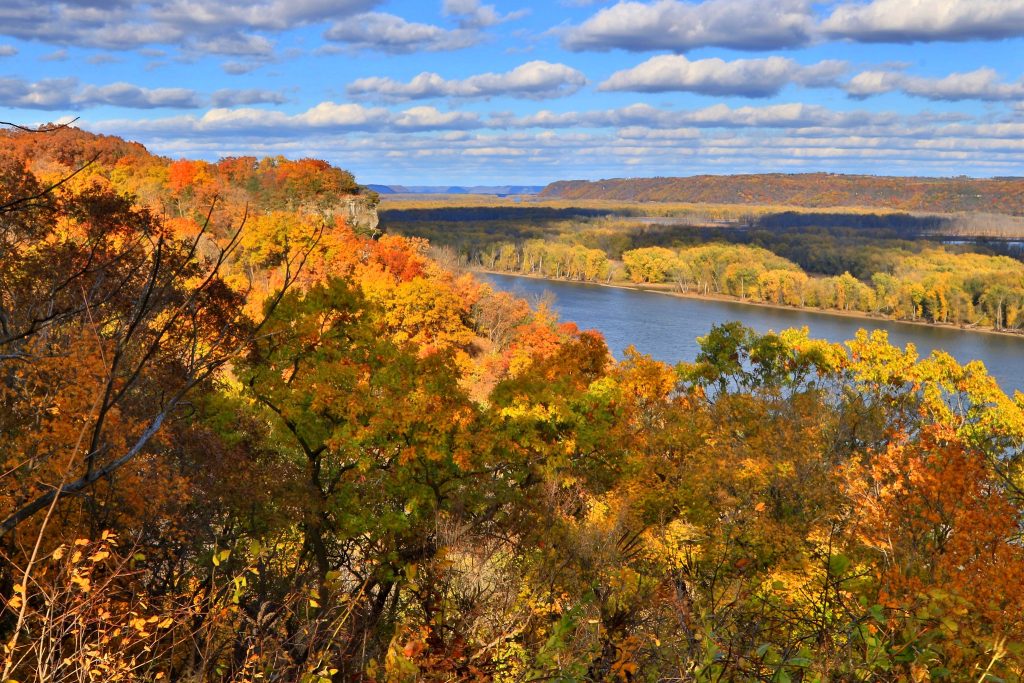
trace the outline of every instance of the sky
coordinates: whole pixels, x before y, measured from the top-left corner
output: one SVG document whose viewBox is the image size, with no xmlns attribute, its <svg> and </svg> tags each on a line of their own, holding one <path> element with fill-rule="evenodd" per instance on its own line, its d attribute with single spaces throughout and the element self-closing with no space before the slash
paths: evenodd
<svg viewBox="0 0 1024 683">
<path fill-rule="evenodd" d="M 127 137 L 164 156 L 210 159 L 241 155 L 323 158 L 351 171 L 364 183 L 432 185 L 509 183 L 542 185 L 554 180 L 767 172 L 826 172 L 888 175 L 987 176 L 1024 175 L 1024 0 L 630 0 L 492 0 L 65 0 L 4 0 L 0 5 L 0 120 L 27 125 L 71 120 L 86 130 Z"/>
</svg>

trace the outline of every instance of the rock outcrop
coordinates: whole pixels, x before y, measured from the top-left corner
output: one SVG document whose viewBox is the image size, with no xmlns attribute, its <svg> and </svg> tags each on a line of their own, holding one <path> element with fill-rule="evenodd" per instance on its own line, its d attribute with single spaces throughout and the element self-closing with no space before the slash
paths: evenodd
<svg viewBox="0 0 1024 683">
<path fill-rule="evenodd" d="M 371 237 L 377 237 L 382 232 L 378 229 L 379 221 L 376 198 L 364 196 L 351 196 L 343 199 L 340 203 L 340 209 L 344 211 L 344 217 L 348 225 L 358 234 Z"/>
</svg>

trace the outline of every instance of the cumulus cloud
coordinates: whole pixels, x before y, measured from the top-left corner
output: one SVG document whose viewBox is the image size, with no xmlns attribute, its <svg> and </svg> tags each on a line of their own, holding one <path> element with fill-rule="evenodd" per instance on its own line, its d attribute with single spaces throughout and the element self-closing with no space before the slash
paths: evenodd
<svg viewBox="0 0 1024 683">
<path fill-rule="evenodd" d="M 40 61 L 49 62 L 56 62 L 67 61 L 69 57 L 67 49 L 60 49 L 39 57 Z"/>
<path fill-rule="evenodd" d="M 225 141 L 250 135 L 271 138 L 305 139 L 309 135 L 360 133 L 371 132 L 375 135 L 438 131 L 504 130 L 524 131 L 543 129 L 551 132 L 562 129 L 577 129 L 572 134 L 586 135 L 591 129 L 621 129 L 671 132 L 671 136 L 691 138 L 699 135 L 694 131 L 716 129 L 775 129 L 792 131 L 843 130 L 892 126 L 900 122 L 902 117 L 891 113 L 852 112 L 836 111 L 823 106 L 794 103 L 754 107 L 730 107 L 723 104 L 698 109 L 677 111 L 640 104 L 615 109 L 557 113 L 545 110 L 524 116 L 498 113 L 485 118 L 473 112 L 440 110 L 431 106 L 419 106 L 393 112 L 385 108 L 323 102 L 301 113 L 291 115 L 275 110 L 248 108 L 215 108 L 199 116 L 188 115 L 142 120 L 105 121 L 102 130 L 122 133 L 185 137 L 224 136 Z M 925 122 L 922 138 L 935 130 L 935 122 Z M 368 144 L 373 144 L 376 137 L 360 136 Z"/>
<path fill-rule="evenodd" d="M 184 88 L 146 88 L 123 82 L 103 86 L 87 85 L 71 96 L 71 104 L 77 107 L 84 107 L 106 105 L 129 108 L 147 109 L 152 108 L 195 108 L 200 106 L 199 98 L 194 91 Z"/>
<path fill-rule="evenodd" d="M 442 10 L 445 15 L 457 19 L 461 28 L 468 29 L 484 28 L 522 17 L 528 14 L 528 10 L 520 10 L 504 15 L 498 13 L 493 5 L 482 5 L 479 0 L 444 0 Z"/>
<path fill-rule="evenodd" d="M 558 113 L 544 110 L 525 116 L 497 114 L 488 123 L 494 127 L 517 128 L 592 128 L 640 126 L 655 129 L 700 128 L 800 128 L 817 127 L 846 128 L 857 126 L 890 124 L 898 118 L 892 113 L 875 113 L 862 111 L 838 112 L 822 106 L 799 103 L 789 103 L 755 107 L 750 106 L 734 108 L 721 104 L 699 109 L 674 111 L 645 104 L 636 104 L 617 109 Z"/>
<path fill-rule="evenodd" d="M 993 101 L 1012 101 L 1024 98 L 1024 79 L 1011 83 L 1003 82 L 996 71 L 987 67 L 968 72 L 951 74 L 941 78 L 930 78 L 914 76 L 899 72 L 876 70 L 862 72 L 853 77 L 844 87 L 851 96 L 861 99 L 890 92 L 900 92 L 907 95 L 938 101 L 978 100 Z"/>
<path fill-rule="evenodd" d="M 476 128 L 480 126 L 479 118 L 476 114 L 463 112 L 442 112 L 433 107 L 422 106 L 412 108 L 398 114 L 393 120 L 395 127 L 406 130 L 440 130 Z"/>
<path fill-rule="evenodd" d="M 374 8 L 382 0 L 224 0 L 215 3 L 191 0 L 81 0 L 74 2 L 40 2 L 36 0 L 9 0 L 0 5 L 0 34 L 26 40 L 35 40 L 52 44 L 116 50 L 128 50 L 154 44 L 181 45 L 187 49 L 220 54 L 249 54 L 266 50 L 270 42 L 253 31 L 280 32 L 319 22 L 335 20 Z"/>
<path fill-rule="evenodd" d="M 968 124 L 938 125 L 928 117 L 919 125 L 904 117 L 862 126 L 761 129 L 652 128 L 640 125 L 600 130 L 449 130 L 406 132 L 385 121 L 372 136 L 322 128 L 313 137 L 296 130 L 279 135 L 262 128 L 248 131 L 224 126 L 211 135 L 190 133 L 197 119 L 177 116 L 175 124 L 153 122 L 148 130 L 137 130 L 132 134 L 160 153 L 213 159 L 225 155 L 283 154 L 292 157 L 315 156 L 331 160 L 355 172 L 362 181 L 413 182 L 429 174 L 454 184 L 478 184 L 492 178 L 495 184 L 522 182 L 532 184 L 567 177 L 616 177 L 634 160 L 630 173 L 644 176 L 707 173 L 827 171 L 842 168 L 845 172 L 921 175 L 1019 175 L 1024 150 L 1024 123 L 989 125 Z M 115 122 L 88 122 L 84 126 L 96 131 L 124 130 Z M 290 118 L 278 116 L 277 121 L 288 127 Z"/>
<path fill-rule="evenodd" d="M 348 16 L 380 4 L 380 0 L 230 0 L 213 3 L 196 0 L 166 0 L 154 4 L 151 14 L 154 19 L 174 25 L 245 27 L 251 29 L 281 31 L 312 23 Z"/>
<path fill-rule="evenodd" d="M 392 113 L 388 109 L 347 103 L 343 104 L 328 101 L 319 104 L 303 112 L 291 115 L 275 110 L 248 108 L 214 108 L 199 116 L 186 115 L 151 119 L 128 120 L 124 119 L 99 122 L 93 125 L 93 129 L 110 132 L 180 137 L 200 136 L 222 136 L 225 141 L 233 137 L 258 136 L 262 138 L 303 138 L 311 134 L 343 134 L 355 132 L 410 132 L 477 129 L 483 125 L 477 114 L 457 111 L 443 112 L 433 107 L 423 106 Z"/>
<path fill-rule="evenodd" d="M 210 99 L 214 107 L 220 108 L 265 103 L 282 104 L 288 100 L 282 93 L 270 90 L 260 89 L 228 89 L 215 90 Z"/>
<path fill-rule="evenodd" d="M 716 96 L 770 97 L 777 94 L 787 85 L 793 83 L 809 87 L 824 87 L 836 84 L 838 78 L 847 71 L 847 63 L 840 61 L 828 60 L 804 67 L 792 59 L 775 56 L 761 59 L 744 59 L 729 61 L 715 58 L 692 61 L 681 55 L 661 55 L 650 59 L 633 68 L 616 72 L 599 86 L 598 90 L 607 91 L 659 92 L 683 91 Z"/>
<path fill-rule="evenodd" d="M 621 1 L 609 8 L 603 9 L 582 24 L 567 31 L 563 37 L 563 45 L 572 50 L 607 50 L 618 48 L 633 51 L 670 50 L 681 53 L 699 47 L 714 46 L 745 50 L 762 50 L 802 46 L 811 40 L 814 25 L 808 0 L 706 0 L 696 3 L 679 0 L 658 0 L 654 2 Z"/>
<path fill-rule="evenodd" d="M 486 73 L 459 80 L 448 80 L 435 73 L 423 72 L 406 83 L 387 78 L 375 77 L 359 79 L 348 86 L 347 93 L 356 98 L 395 101 L 448 97 L 453 98 L 486 98 L 496 96 L 506 96 L 533 99 L 545 99 L 569 95 L 579 90 L 587 81 L 585 76 L 577 70 L 562 64 L 555 64 L 543 61 L 531 61 L 504 73 Z"/>
<path fill-rule="evenodd" d="M 265 60 L 255 59 L 244 61 L 232 60 L 224 63 L 220 66 L 224 72 L 230 75 L 242 75 L 250 73 L 263 66 L 267 63 Z"/>
<path fill-rule="evenodd" d="M 273 54 L 275 44 L 264 36 L 239 33 L 233 33 L 201 38 L 190 43 L 190 50 L 202 53 L 241 57 L 268 57 Z"/>
<path fill-rule="evenodd" d="M 14 56 L 18 54 L 18 49 L 11 45 L 0 45 L 0 57 L 7 57 Z"/>
<path fill-rule="evenodd" d="M 977 39 L 1000 39 L 1024 35 L 1024 4 L 1018 0 L 872 0 L 866 3 L 847 2 L 836 7 L 820 26 L 828 36 L 867 42 L 897 42 L 962 41 Z"/>
<path fill-rule="evenodd" d="M 449 30 L 435 25 L 412 22 L 393 14 L 373 12 L 361 14 L 335 24 L 325 32 L 324 36 L 327 40 L 342 43 L 355 50 L 365 49 L 397 54 L 425 51 L 446 51 L 462 49 L 477 44 L 482 38 L 477 30 L 461 28 Z"/>
<path fill-rule="evenodd" d="M 98 54 L 92 55 L 85 60 L 90 64 L 98 65 L 114 63 L 118 63 L 122 61 L 121 59 L 112 55 L 100 53 L 102 54 Z"/>
<path fill-rule="evenodd" d="M 80 85 L 76 78 L 43 79 L 35 83 L 16 78 L 0 78 L 0 105 L 8 107 L 53 110 L 80 109 L 104 105 L 140 109 L 167 108 L 196 108 L 201 106 L 200 99 L 195 91 L 183 88 L 146 88 L 122 82 L 102 86 L 92 85 Z"/>
<path fill-rule="evenodd" d="M 376 130 L 390 119 L 388 112 L 382 109 L 369 109 L 356 105 L 324 102 L 300 114 L 288 115 L 279 111 L 249 108 L 214 108 L 198 117 L 189 115 L 153 119 L 113 120 L 97 124 L 96 130 L 178 136 L 257 135 L 267 137 L 291 137 L 297 133 L 363 131 Z"/>
</svg>

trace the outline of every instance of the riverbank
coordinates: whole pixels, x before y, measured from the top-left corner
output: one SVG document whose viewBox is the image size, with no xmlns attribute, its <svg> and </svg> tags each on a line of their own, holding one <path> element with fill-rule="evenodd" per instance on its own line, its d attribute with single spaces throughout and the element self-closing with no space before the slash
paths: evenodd
<svg viewBox="0 0 1024 683">
<path fill-rule="evenodd" d="M 540 275 L 509 272 L 473 267 L 469 267 L 469 271 L 475 273 L 513 277 L 544 281 L 631 290 L 688 299 L 719 302 L 771 309 L 803 312 L 837 317 L 869 320 L 951 330 L 1019 338 L 1024 338 L 1024 332 L 1019 331 L 999 330 L 989 327 L 959 325 L 951 323 L 936 323 L 925 321 L 915 321 L 859 311 L 845 311 L 834 309 L 824 309 L 754 301 L 720 293 L 681 292 L 672 285 L 651 283 L 637 284 L 625 282 L 586 282 L 549 277 Z"/>
</svg>

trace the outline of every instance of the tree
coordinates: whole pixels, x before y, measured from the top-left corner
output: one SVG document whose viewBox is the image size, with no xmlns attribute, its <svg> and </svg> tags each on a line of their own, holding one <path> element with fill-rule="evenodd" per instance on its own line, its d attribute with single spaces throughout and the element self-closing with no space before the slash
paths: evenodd
<svg viewBox="0 0 1024 683">
<path fill-rule="evenodd" d="M 675 267 L 677 258 L 675 252 L 662 247 L 651 247 L 627 251 L 622 255 L 631 281 L 639 283 L 644 282 L 656 283 L 665 281 Z"/>
<path fill-rule="evenodd" d="M 175 238 L 147 211 L 106 190 L 90 189 L 81 192 L 46 195 L 39 204 L 17 209 L 0 226 L 0 369 L 3 373 L 4 408 L 0 415 L 5 431 L 12 436 L 5 453 L 6 488 L 0 535 L 6 534 L 62 497 L 90 490 L 144 453 L 157 433 L 191 389 L 211 380 L 259 328 L 242 313 L 243 294 L 228 287 L 222 279 L 223 269 L 237 243 L 238 232 L 211 260 L 199 256 L 205 229 L 189 241 Z M 35 183 L 27 172 L 22 183 L 5 186 L 19 192 Z M 74 388 L 55 392 L 65 381 L 74 378 Z M 40 441 L 39 429 L 52 436 Z"/>
</svg>

